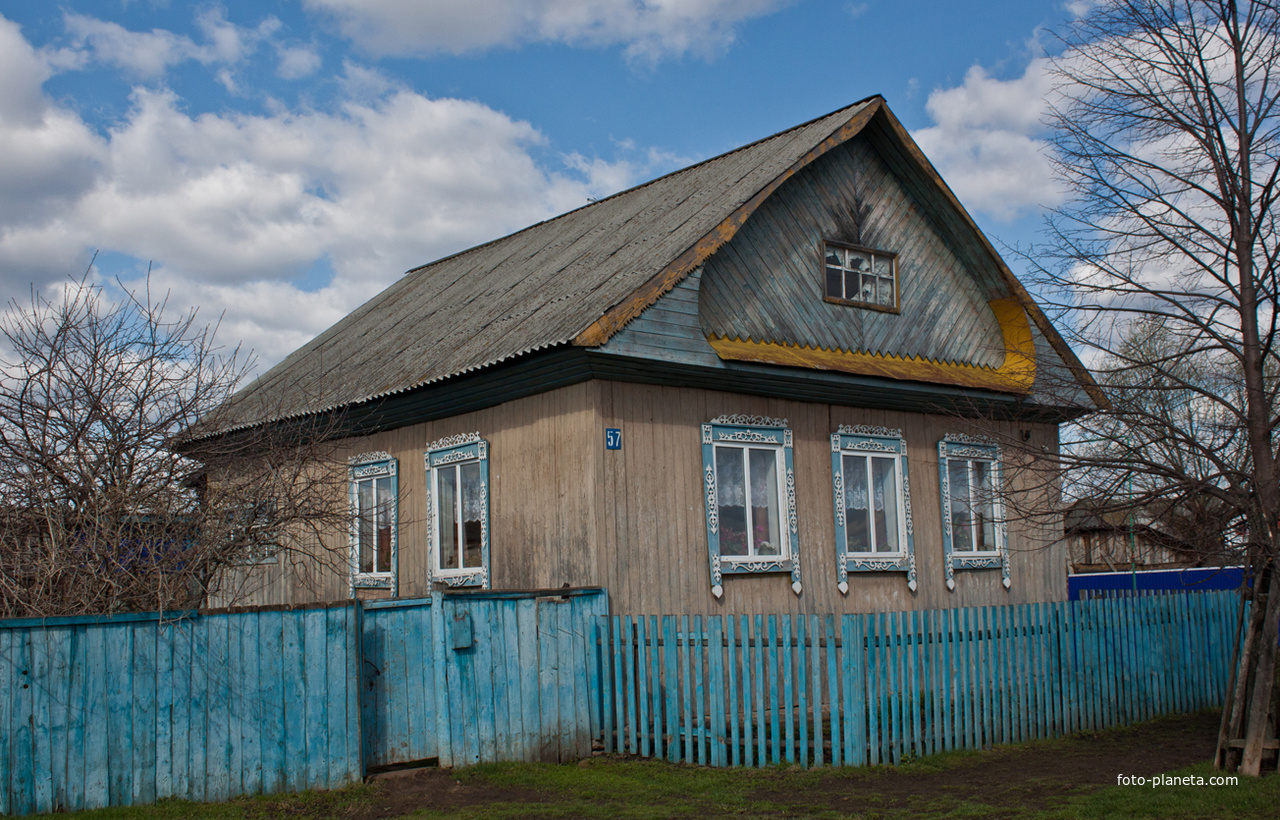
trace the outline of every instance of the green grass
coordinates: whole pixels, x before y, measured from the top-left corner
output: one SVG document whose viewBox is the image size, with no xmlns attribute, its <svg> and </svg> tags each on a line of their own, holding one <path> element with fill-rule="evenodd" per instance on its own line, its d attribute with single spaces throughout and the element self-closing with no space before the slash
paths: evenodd
<svg viewBox="0 0 1280 820">
<path fill-rule="evenodd" d="M 645 760 L 598 757 L 575 764 L 488 764 L 435 775 L 432 793 L 452 792 L 441 809 L 413 811 L 412 778 L 384 780 L 339 791 L 237 799 L 217 806 L 169 800 L 155 806 L 88 812 L 66 816 L 85 819 L 196 818 L 248 820 L 277 817 L 358 819 L 388 816 L 485 820 L 504 818 L 760 818 L 789 817 L 894 820 L 915 818 L 1013 818 L 1029 820 L 1074 820 L 1084 818 L 1274 818 L 1280 805 L 1280 777 L 1242 778 L 1236 786 L 1119 786 L 1113 781 L 1067 782 L 1061 777 L 1037 778 L 1035 766 L 1019 770 L 1020 762 L 1034 758 L 1050 771 L 1061 761 L 1091 753 L 1087 739 L 1068 738 L 1003 747 L 993 752 L 958 751 L 917 760 L 895 767 L 802 770 L 784 767 L 753 770 L 711 769 Z M 1209 778 L 1218 774 L 1206 763 L 1164 773 Z M 1143 743 L 1118 731 L 1101 736 L 1124 742 Z M 1115 772 L 1124 771 L 1123 760 L 1116 760 Z"/>
</svg>

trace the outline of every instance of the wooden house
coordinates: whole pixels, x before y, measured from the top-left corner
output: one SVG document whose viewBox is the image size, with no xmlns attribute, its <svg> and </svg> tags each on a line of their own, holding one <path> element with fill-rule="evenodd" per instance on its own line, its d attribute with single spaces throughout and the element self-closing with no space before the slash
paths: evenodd
<svg viewBox="0 0 1280 820">
<path fill-rule="evenodd" d="M 233 400 L 224 432 L 289 418 L 341 412 L 352 434 L 344 445 L 357 524 L 324 546 L 343 560 L 307 568 L 270 563 L 253 568 L 254 603 L 426 594 L 434 585 L 507 589 L 594 585 L 604 586 L 617 613 L 857 612 L 1063 599 L 1066 586 L 1060 524 L 1036 524 L 1005 514 L 1005 498 L 1050 511 L 1056 500 L 1043 488 L 1015 486 L 1000 441 L 1020 441 L 1031 451 L 1054 452 L 1058 423 L 1094 408 L 1102 400 L 1093 381 L 880 97 L 872 98 L 475 248 L 415 269 L 259 378 Z"/>
</svg>

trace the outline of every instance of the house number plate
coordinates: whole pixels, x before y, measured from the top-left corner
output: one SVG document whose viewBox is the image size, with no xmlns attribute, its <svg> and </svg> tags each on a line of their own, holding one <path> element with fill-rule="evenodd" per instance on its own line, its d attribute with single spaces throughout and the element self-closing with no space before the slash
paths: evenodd
<svg viewBox="0 0 1280 820">
<path fill-rule="evenodd" d="M 621 450 L 622 436 L 620 428 L 606 428 L 605 437 L 606 449 L 611 450 Z"/>
</svg>

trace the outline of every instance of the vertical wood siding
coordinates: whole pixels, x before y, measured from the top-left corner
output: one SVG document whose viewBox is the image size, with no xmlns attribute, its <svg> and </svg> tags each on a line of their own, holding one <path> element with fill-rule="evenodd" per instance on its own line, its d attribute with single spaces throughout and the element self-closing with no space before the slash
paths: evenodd
<svg viewBox="0 0 1280 820">
<path fill-rule="evenodd" d="M 946 433 L 990 433 L 998 439 L 1020 441 L 1025 430 L 1029 447 L 1057 450 L 1056 426 L 1023 422 L 979 424 L 946 416 L 784 400 L 694 388 L 595 380 L 449 419 L 410 426 L 347 442 L 343 456 L 382 450 L 400 459 L 399 591 L 402 597 L 426 596 L 428 548 L 423 450 L 440 437 L 476 431 L 490 443 L 491 578 L 494 589 L 556 588 L 565 585 L 606 587 L 615 614 L 662 613 L 716 614 L 861 612 L 1006 604 L 1065 599 L 1065 556 L 1053 484 L 1032 471 L 1007 468 L 1008 484 L 1016 489 L 1010 509 L 1011 590 L 1002 588 L 999 570 L 958 570 L 954 592 L 945 587 L 936 444 Z M 699 425 L 726 412 L 786 417 L 793 428 L 803 594 L 796 597 L 785 574 L 725 578 L 723 599 L 710 595 Z M 919 589 L 907 589 L 905 573 L 850 573 L 848 595 L 838 592 L 829 435 L 843 423 L 901 427 L 907 440 Z M 233 589 L 246 593 L 235 602 L 258 605 L 295 604 L 348 596 L 347 535 L 334 533 L 312 558 L 260 570 L 257 576 Z M 608 426 L 622 429 L 622 449 L 605 450 L 603 433 Z M 1023 516 L 1024 509 L 1040 510 L 1040 517 Z"/>
<path fill-rule="evenodd" d="M 1207 592 L 1087 601 L 850 615 L 614 616 L 596 621 L 602 672 L 601 722 L 606 750 L 711 766 L 822 765 L 877 765 L 955 749 L 976 748 L 1126 725 L 1165 714 L 1219 706 L 1225 695 L 1238 597 L 1234 592 Z"/>
</svg>

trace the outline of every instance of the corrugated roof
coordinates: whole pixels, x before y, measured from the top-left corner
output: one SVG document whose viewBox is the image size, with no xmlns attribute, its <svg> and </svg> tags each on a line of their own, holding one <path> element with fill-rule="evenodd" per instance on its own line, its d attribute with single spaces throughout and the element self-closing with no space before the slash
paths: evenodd
<svg viewBox="0 0 1280 820">
<path fill-rule="evenodd" d="M 196 436 L 327 411 L 387 397 L 540 350 L 561 345 L 599 346 L 721 247 L 775 190 L 816 159 L 877 121 L 876 133 L 887 134 L 938 206 L 949 212 L 941 219 L 959 231 L 984 259 L 992 259 L 1034 321 L 1096 404 L 1105 403 L 1095 384 L 878 96 L 872 97 L 832 113 L 491 242 L 414 269 L 239 392 Z"/>
<path fill-rule="evenodd" d="M 395 394 L 543 348 L 568 343 L 651 280 L 687 250 L 878 98 L 870 99 L 494 241 L 413 270 L 261 376 L 233 398 L 216 425 L 222 430 L 328 410 Z"/>
</svg>

